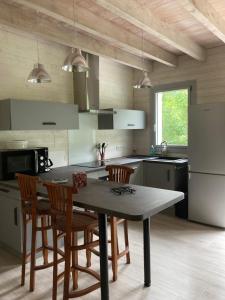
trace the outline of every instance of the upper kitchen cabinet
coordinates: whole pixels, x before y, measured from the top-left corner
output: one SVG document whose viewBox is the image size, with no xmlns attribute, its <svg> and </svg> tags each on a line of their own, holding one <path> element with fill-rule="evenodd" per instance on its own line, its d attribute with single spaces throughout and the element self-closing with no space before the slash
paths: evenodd
<svg viewBox="0 0 225 300">
<path fill-rule="evenodd" d="M 75 129 L 79 129 L 78 108 L 75 104 L 67 104 L 54 102 L 36 101 L 16 100 L 12 99 L 0 100 L 0 130 L 45 130 Z"/>
<path fill-rule="evenodd" d="M 103 111 L 106 113 L 101 112 L 98 116 L 98 128 L 101 129 L 143 129 L 145 128 L 146 120 L 146 115 L 144 111 L 137 110 L 117 109 L 107 109 Z"/>
</svg>

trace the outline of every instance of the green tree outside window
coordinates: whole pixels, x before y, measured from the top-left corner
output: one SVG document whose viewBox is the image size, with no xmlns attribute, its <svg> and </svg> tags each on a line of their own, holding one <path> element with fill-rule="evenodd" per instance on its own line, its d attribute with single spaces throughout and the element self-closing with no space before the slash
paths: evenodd
<svg viewBox="0 0 225 300">
<path fill-rule="evenodd" d="M 161 128 L 161 137 L 158 137 L 158 141 L 162 139 L 161 141 L 166 140 L 169 145 L 182 145 L 186 146 L 188 143 L 188 89 L 183 89 L 179 90 L 176 90 L 163 92 L 159 93 L 161 101 L 161 107 L 160 112 L 163 116 L 158 116 L 158 120 L 162 123 L 160 124 Z"/>
</svg>

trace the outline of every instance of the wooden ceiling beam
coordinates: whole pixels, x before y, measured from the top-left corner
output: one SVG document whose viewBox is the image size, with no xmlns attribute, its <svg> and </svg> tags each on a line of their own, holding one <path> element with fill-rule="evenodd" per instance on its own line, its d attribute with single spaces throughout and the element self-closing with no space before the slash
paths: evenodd
<svg viewBox="0 0 225 300">
<path fill-rule="evenodd" d="M 74 23 L 73 8 L 73 0 L 68 0 L 62 3 L 61 0 L 15 0 L 13 1 L 27 7 L 31 8 L 56 20 L 64 23 L 72 27 L 76 27 L 77 29 L 108 42 L 128 52 L 138 56 L 142 56 L 159 62 L 172 67 L 176 66 L 177 60 L 175 55 L 170 53 L 146 40 L 143 40 L 138 36 L 102 18 L 79 6 L 76 6 L 76 15 L 80 17 Z"/>
<path fill-rule="evenodd" d="M 168 44 L 183 52 L 197 60 L 204 61 L 206 57 L 206 53 L 205 49 L 171 26 L 155 17 L 149 10 L 145 9 L 139 5 L 136 1 L 124 0 L 94 0 L 98 5 L 108 10 L 117 16 L 129 22 L 139 28 L 163 41 Z"/>
<path fill-rule="evenodd" d="M 188 11 L 202 24 L 216 36 L 225 43 L 225 21 L 221 14 L 217 11 L 215 9 L 209 2 L 208 0 L 178 0 L 179 4 L 182 4 L 184 8 Z"/>
<path fill-rule="evenodd" d="M 151 71 L 152 67 L 151 61 L 147 60 L 143 60 L 139 57 L 116 47 L 107 45 L 107 43 L 97 40 L 90 36 L 78 32 L 75 37 L 74 30 L 58 22 L 52 21 L 45 17 L 45 18 L 40 14 L 38 14 L 34 11 L 27 8 L 26 10 L 8 4 L 4 2 L 0 2 L 0 24 L 1 28 L 9 28 L 15 32 L 19 32 L 32 37 L 40 38 L 58 43 L 59 44 L 71 47 L 77 47 L 89 53 L 109 58 L 113 60 L 137 69 Z"/>
</svg>

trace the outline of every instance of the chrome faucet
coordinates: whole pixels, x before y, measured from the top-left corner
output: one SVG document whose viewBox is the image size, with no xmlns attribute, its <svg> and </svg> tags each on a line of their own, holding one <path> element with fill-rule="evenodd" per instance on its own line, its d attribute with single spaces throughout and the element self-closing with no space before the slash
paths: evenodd
<svg viewBox="0 0 225 300">
<path fill-rule="evenodd" d="M 167 147 L 168 145 L 167 140 L 166 142 L 165 140 L 161 142 L 160 147 L 160 153 L 161 155 L 165 155 L 167 152 Z"/>
</svg>

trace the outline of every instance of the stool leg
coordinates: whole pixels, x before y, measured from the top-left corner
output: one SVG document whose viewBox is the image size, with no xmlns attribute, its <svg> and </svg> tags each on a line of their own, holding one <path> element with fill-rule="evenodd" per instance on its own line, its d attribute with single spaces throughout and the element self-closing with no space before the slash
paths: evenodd
<svg viewBox="0 0 225 300">
<path fill-rule="evenodd" d="M 89 248 L 86 250 L 86 266 L 89 267 L 91 266 L 91 252 Z M 87 244 L 91 242 L 93 238 L 93 236 L 90 231 L 87 231 L 86 234 L 86 239 L 85 243 Z"/>
<path fill-rule="evenodd" d="M 124 220 L 124 230 L 125 246 L 127 250 L 128 248 L 128 252 L 126 254 L 126 260 L 127 264 L 130 264 L 130 255 L 129 246 L 128 231 L 128 221 L 126 220 Z"/>
<path fill-rule="evenodd" d="M 53 228 L 53 285 L 52 296 L 52 300 L 56 300 L 57 298 L 57 280 L 58 268 L 58 264 L 57 259 L 58 261 L 57 249 L 58 245 L 57 238 L 57 230 Z"/>
<path fill-rule="evenodd" d="M 31 292 L 34 291 L 35 283 L 35 271 L 36 253 L 36 233 L 37 219 L 35 214 L 32 214 L 32 230 L 31 247 L 31 254 L 30 271 L 30 290 Z"/>
<path fill-rule="evenodd" d="M 45 231 L 46 223 L 46 216 L 42 216 L 41 218 L 42 236 L 42 240 L 43 254 L 44 264 L 48 264 L 48 249 L 46 248 L 48 244 L 47 231 L 46 229 Z"/>
<path fill-rule="evenodd" d="M 110 219 L 111 227 L 111 249 L 112 265 L 113 277 L 113 281 L 116 281 L 117 279 L 118 264 L 118 260 L 117 251 L 118 251 L 117 246 L 117 228 L 116 219 L 115 217 L 111 217 Z"/>
<path fill-rule="evenodd" d="M 76 269 L 76 265 L 78 265 L 78 252 L 77 250 L 73 250 L 72 253 L 72 269 L 73 267 L 72 271 L 73 285 L 73 290 L 77 289 L 78 287 L 78 270 Z M 72 245 L 75 246 L 77 245 L 77 234 L 76 232 L 72 234 Z"/>
<path fill-rule="evenodd" d="M 63 296 L 63 300 L 67 300 L 69 297 L 69 290 L 70 272 L 70 263 L 71 257 L 70 253 L 71 241 L 71 235 L 70 237 L 66 236 L 65 241 L 65 246 L 64 244 L 65 250 L 65 263 L 64 280 L 64 287 Z"/>
<path fill-rule="evenodd" d="M 27 224 L 26 215 L 24 212 L 22 218 L 23 226 L 22 224 L 23 228 L 23 241 L 22 258 L 22 268 L 21 281 L 21 285 L 22 287 L 25 283 L 25 277 L 26 261 L 26 257 L 27 249 L 26 251 L 27 246 L 26 248 L 27 238 Z"/>
<path fill-rule="evenodd" d="M 92 252 L 90 250 L 86 250 L 87 265 L 87 267 L 91 267 L 91 260 Z M 93 242 L 94 236 L 93 231 L 90 231 L 88 236 L 88 240 L 89 242 Z"/>
</svg>

